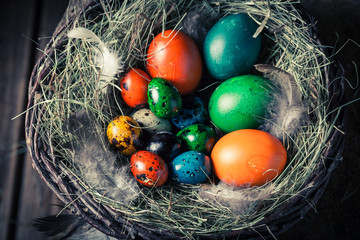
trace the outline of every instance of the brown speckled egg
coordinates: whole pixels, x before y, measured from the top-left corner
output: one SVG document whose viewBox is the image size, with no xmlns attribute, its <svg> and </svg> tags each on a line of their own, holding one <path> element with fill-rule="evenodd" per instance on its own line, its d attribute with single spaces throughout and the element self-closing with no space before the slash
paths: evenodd
<svg viewBox="0 0 360 240">
<path fill-rule="evenodd" d="M 121 153 L 129 156 L 136 152 L 141 144 L 140 138 L 142 133 L 140 128 L 137 122 L 128 116 L 118 116 L 111 121 L 108 125 L 107 130 L 107 137 L 111 145 L 117 148 L 119 151 Z"/>
<path fill-rule="evenodd" d="M 148 151 L 142 150 L 132 155 L 130 161 L 130 169 L 132 173 L 138 182 L 145 186 L 150 187 L 156 186 L 157 187 L 163 185 L 166 181 L 168 177 L 168 168 L 166 164 L 162 158 L 156 154 Z"/>
</svg>

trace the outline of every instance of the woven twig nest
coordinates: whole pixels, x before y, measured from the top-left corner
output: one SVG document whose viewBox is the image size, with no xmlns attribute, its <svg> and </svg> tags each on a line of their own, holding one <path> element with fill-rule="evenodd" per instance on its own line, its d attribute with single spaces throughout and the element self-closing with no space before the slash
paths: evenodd
<svg viewBox="0 0 360 240">
<path fill-rule="evenodd" d="M 234 237 L 238 239 L 267 238 L 278 235 L 303 218 L 308 211 L 316 205 L 341 157 L 343 145 L 343 117 L 340 110 L 344 92 L 341 66 L 331 57 L 327 48 L 319 37 L 312 17 L 295 1 L 127 1 L 93 1 L 86 5 L 82 11 L 70 18 L 69 23 L 58 27 L 35 67 L 30 80 L 28 109 L 26 113 L 26 130 L 27 144 L 36 169 L 44 180 L 67 207 L 71 206 L 75 213 L 105 234 L 119 238 L 169 239 L 186 238 L 213 238 Z M 263 190 L 269 191 L 264 196 L 246 204 L 246 211 L 238 213 L 222 201 L 209 203 L 198 194 L 202 186 L 177 186 L 170 184 L 157 188 L 138 187 L 135 200 L 125 201 L 117 195 L 108 194 L 104 185 L 100 187 L 87 180 L 86 172 L 77 160 L 80 154 L 77 149 L 89 149 L 95 143 L 100 145 L 104 154 L 111 154 L 107 159 L 120 165 L 128 159 L 112 150 L 105 141 L 105 129 L 108 122 L 116 116 L 130 111 L 121 101 L 116 81 L 107 87 L 105 96 L 97 88 L 101 72 L 92 65 L 90 50 L 97 47 L 83 41 L 72 40 L 68 38 L 69 31 L 78 26 L 92 30 L 110 49 L 119 54 L 122 65 L 116 77 L 121 77 L 127 69 L 136 66 L 144 66 L 147 45 L 156 34 L 166 29 L 181 28 L 186 32 L 186 27 L 191 24 L 191 14 L 200 13 L 198 21 L 209 24 L 213 13 L 218 19 L 229 14 L 246 13 L 257 22 L 266 42 L 259 63 L 274 66 L 292 76 L 300 90 L 307 109 L 307 119 L 294 138 L 285 138 L 284 142 L 289 156 L 287 167 L 275 180 L 263 187 L 252 189 L 256 191 Z M 84 141 L 84 136 L 98 139 L 89 143 Z M 124 198 L 129 197 L 125 190 L 120 191 Z M 118 168 L 114 167 L 114 175 Z"/>
</svg>

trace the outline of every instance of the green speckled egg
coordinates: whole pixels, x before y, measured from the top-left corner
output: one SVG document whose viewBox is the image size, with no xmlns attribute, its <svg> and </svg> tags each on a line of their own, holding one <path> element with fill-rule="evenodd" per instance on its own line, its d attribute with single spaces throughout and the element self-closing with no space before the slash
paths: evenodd
<svg viewBox="0 0 360 240">
<path fill-rule="evenodd" d="M 203 47 L 204 59 L 208 70 L 213 77 L 219 80 L 225 80 L 239 75 L 248 74 L 252 67 L 256 62 L 261 50 L 261 37 L 259 34 L 255 39 L 253 36 L 259 26 L 246 14 L 233 14 L 225 17 L 219 20 L 210 30 L 205 37 Z"/>
<path fill-rule="evenodd" d="M 148 101 L 150 110 L 159 118 L 164 118 L 169 119 L 177 115 L 182 108 L 182 99 L 180 94 L 178 90 L 169 82 L 161 78 L 155 78 L 148 84 Z"/>
<path fill-rule="evenodd" d="M 253 129 L 258 128 L 263 121 L 266 111 L 266 105 L 271 101 L 271 91 L 270 82 L 266 79 L 259 76 L 251 75 L 244 75 L 242 76 L 238 76 L 227 80 L 222 83 L 216 88 L 211 97 L 209 103 L 209 113 L 211 120 L 217 128 L 226 133 L 241 129 Z"/>
<path fill-rule="evenodd" d="M 177 135 L 181 142 L 182 147 L 183 147 L 187 150 L 192 151 L 190 150 L 208 153 L 211 151 L 214 144 L 215 143 L 214 132 L 212 128 L 203 124 L 193 124 L 183 129 L 177 133 Z"/>
</svg>

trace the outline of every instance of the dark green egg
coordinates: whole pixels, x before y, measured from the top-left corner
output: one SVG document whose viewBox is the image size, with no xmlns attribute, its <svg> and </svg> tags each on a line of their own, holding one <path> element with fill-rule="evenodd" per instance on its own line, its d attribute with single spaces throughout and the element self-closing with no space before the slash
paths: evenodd
<svg viewBox="0 0 360 240">
<path fill-rule="evenodd" d="M 177 135 L 181 142 L 182 147 L 189 151 L 194 150 L 192 151 L 197 151 L 201 152 L 210 153 L 215 142 L 215 136 L 214 132 L 212 128 L 203 124 L 193 124 L 183 129 L 177 133 Z"/>
<path fill-rule="evenodd" d="M 233 14 L 225 17 L 219 20 L 210 30 L 207 34 L 204 40 L 203 48 L 205 64 L 206 64 L 208 70 L 213 77 L 219 80 L 226 80 L 232 77 L 249 73 L 252 67 L 256 62 L 260 53 L 261 47 L 261 37 L 259 34 L 255 39 L 253 36 L 259 26 L 246 14 Z"/>
<path fill-rule="evenodd" d="M 213 93 L 209 101 L 209 115 L 214 125 L 222 131 L 227 133 L 241 129 L 251 129 L 258 128 L 263 121 L 266 113 L 267 105 L 271 102 L 272 96 L 271 92 L 272 90 L 269 80 L 259 76 L 253 75 L 244 75 L 242 76 L 238 76 L 227 80 L 220 84 Z"/>
<path fill-rule="evenodd" d="M 148 98 L 149 108 L 157 117 L 169 119 L 177 115 L 182 108 L 182 99 L 180 94 L 178 90 L 169 82 L 161 78 L 155 78 L 149 83 L 147 92 Z"/>
</svg>

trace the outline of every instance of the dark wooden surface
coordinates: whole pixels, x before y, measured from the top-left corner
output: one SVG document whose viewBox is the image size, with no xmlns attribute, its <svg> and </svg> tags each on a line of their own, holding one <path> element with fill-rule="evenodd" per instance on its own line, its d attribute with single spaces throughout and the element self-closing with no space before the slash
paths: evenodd
<svg viewBox="0 0 360 240">
<path fill-rule="evenodd" d="M 0 116 L 0 239 L 45 239 L 31 227 L 31 219 L 57 213 L 59 209 L 54 204 L 60 203 L 32 168 L 30 160 L 25 148 L 24 131 L 24 118 L 10 119 L 25 110 L 27 98 L 27 85 L 33 65 L 42 52 L 37 49 L 43 49 L 45 45 L 61 18 L 68 4 L 68 0 L 14 0 L 2 2 L 0 16 Z M 360 106 L 358 102 L 346 107 L 347 126 L 346 139 L 346 146 L 343 154 L 344 158 L 335 172 L 322 198 L 314 210 L 309 212 L 301 222 L 278 238 L 280 239 L 358 239 L 360 231 L 360 190 L 359 186 L 360 176 Z M 360 6 L 359 1 L 311 0 L 302 0 L 307 9 L 319 20 L 318 27 L 332 46 L 338 39 L 338 48 L 344 44 L 349 38 L 360 43 Z M 350 41 L 343 48 L 337 56 L 344 65 L 349 83 L 346 87 L 347 96 L 349 101 L 360 96 L 356 84 L 356 65 L 360 68 L 360 47 Z"/>
</svg>

